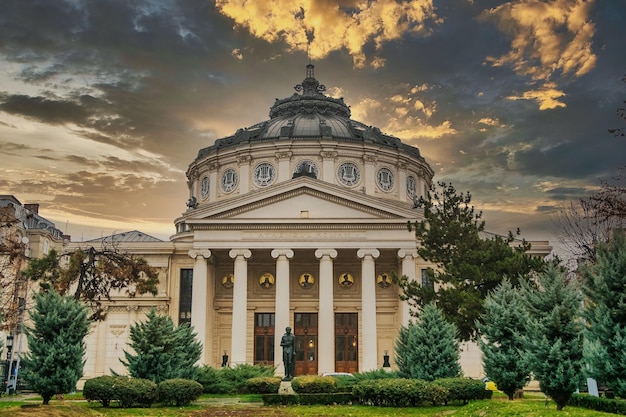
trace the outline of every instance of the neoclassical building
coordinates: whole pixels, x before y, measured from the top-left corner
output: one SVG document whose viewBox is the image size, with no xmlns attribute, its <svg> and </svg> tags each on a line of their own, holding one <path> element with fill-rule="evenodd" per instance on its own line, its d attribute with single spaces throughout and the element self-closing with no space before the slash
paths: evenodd
<svg viewBox="0 0 626 417">
<path fill-rule="evenodd" d="M 176 323 L 190 322 L 203 346 L 201 362 L 219 368 L 228 355 L 227 365 L 264 363 L 277 365 L 277 374 L 283 374 L 280 338 L 289 325 L 296 336 L 296 375 L 364 371 L 381 368 L 386 353 L 392 357 L 398 329 L 410 319 L 408 304 L 399 300 L 399 288 L 390 279 L 392 272 L 420 281 L 428 265 L 417 256 L 415 235 L 407 229 L 407 222 L 424 218 L 414 203 L 432 184 L 433 171 L 418 149 L 350 117 L 350 109 L 342 100 L 325 95 L 325 87 L 316 80 L 312 64 L 306 66 L 306 76 L 293 95 L 273 103 L 267 120 L 243 129 L 200 150 L 187 171 L 189 198 L 186 211 L 175 221 L 176 233 L 167 242 L 133 231 L 83 243 L 65 242 L 66 247 L 115 244 L 121 249 L 142 256 L 159 269 L 159 294 L 129 298 L 122 294 L 115 294 L 104 321 L 95 323 L 87 341 L 88 351 L 85 378 L 124 370 L 119 360 L 127 346 L 130 325 L 142 318 L 151 307 L 171 316 Z M 479 353 L 475 346 L 463 344 L 462 360 L 465 376 L 482 377 Z M 547 242 L 534 242 L 533 252 L 545 255 L 551 250 Z"/>
</svg>

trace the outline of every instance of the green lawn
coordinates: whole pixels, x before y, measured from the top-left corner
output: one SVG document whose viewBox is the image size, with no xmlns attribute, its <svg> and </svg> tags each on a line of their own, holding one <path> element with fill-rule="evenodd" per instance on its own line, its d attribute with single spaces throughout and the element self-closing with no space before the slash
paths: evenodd
<svg viewBox="0 0 626 417">
<path fill-rule="evenodd" d="M 490 400 L 475 401 L 465 406 L 402 408 L 390 408 L 367 406 L 306 406 L 266 407 L 259 403 L 247 402 L 255 398 L 223 399 L 212 397 L 204 397 L 197 403 L 191 406 L 178 408 L 154 406 L 150 408 L 139 408 L 123 409 L 115 407 L 103 408 L 96 404 L 77 400 L 78 396 L 60 400 L 52 399 L 49 406 L 41 406 L 41 398 L 0 397 L 0 415 L 19 417 L 79 417 L 83 416 L 102 417 L 124 417 L 128 416 L 149 417 L 211 417 L 218 416 L 241 417 L 386 417 L 443 417 L 447 416 L 462 417 L 553 417 L 587 417 L 614 416 L 613 414 L 603 413 L 575 407 L 568 407 L 557 413 L 554 401 L 547 404 L 541 396 L 529 396 L 522 400 L 509 401 L 497 396 Z"/>
</svg>

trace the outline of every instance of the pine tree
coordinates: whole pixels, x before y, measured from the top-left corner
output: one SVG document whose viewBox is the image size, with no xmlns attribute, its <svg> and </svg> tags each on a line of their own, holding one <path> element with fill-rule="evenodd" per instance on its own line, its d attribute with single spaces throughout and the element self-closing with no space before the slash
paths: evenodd
<svg viewBox="0 0 626 417">
<path fill-rule="evenodd" d="M 584 364 L 582 355 L 583 345 L 583 329 L 581 317 L 581 294 L 573 283 L 567 281 L 566 273 L 555 266 L 550 266 L 545 272 L 539 275 L 536 287 L 529 283 L 522 282 L 522 294 L 529 316 L 526 327 L 525 354 L 529 368 L 539 382 L 541 391 L 554 400 L 557 405 L 557 410 L 562 410 L 581 383 Z"/>
<path fill-rule="evenodd" d="M 76 384 L 83 374 L 85 347 L 84 339 L 89 330 L 88 312 L 86 307 L 71 297 L 64 297 L 53 291 L 49 291 L 35 295 L 35 303 L 34 310 L 29 313 L 32 325 L 26 328 L 29 351 L 24 359 L 24 369 L 23 374 L 32 389 L 43 396 L 43 404 L 48 404 L 53 395 L 69 393 L 76 389 Z"/>
<path fill-rule="evenodd" d="M 504 279 L 501 285 L 486 298 L 484 303 L 485 311 L 482 317 L 484 322 L 477 324 L 480 335 L 478 342 L 483 355 L 483 363 L 485 372 L 496 384 L 498 388 L 508 396 L 509 400 L 513 400 L 516 390 L 523 388 L 530 379 L 529 371 L 526 364 L 520 357 L 524 349 L 523 336 L 523 325 L 527 320 L 527 315 L 518 290 L 514 288 L 508 279 Z"/>
<path fill-rule="evenodd" d="M 461 369 L 459 363 L 459 343 L 457 339 L 458 332 L 454 324 L 447 322 L 442 312 L 433 304 L 429 304 L 424 307 L 416 323 L 410 323 L 407 329 L 401 331 L 396 344 L 397 363 L 403 364 L 400 373 L 405 377 L 432 381 L 439 378 L 455 377 L 460 375 Z"/>
<path fill-rule="evenodd" d="M 585 317 L 588 323 L 586 330 L 585 351 L 585 358 L 589 366 L 589 374 L 614 390 L 619 397 L 626 397 L 626 291 L 626 236 L 622 233 L 616 233 L 610 243 L 598 245 L 596 249 L 596 263 L 589 263 L 581 268 L 584 284 L 583 290 L 586 296 Z"/>
<path fill-rule="evenodd" d="M 176 328 L 170 316 L 158 315 L 154 309 L 148 313 L 146 321 L 137 323 L 130 328 L 130 341 L 129 345 L 137 354 L 132 354 L 124 350 L 125 361 L 120 359 L 132 377 L 149 379 L 158 384 L 163 380 L 177 378 L 194 379 L 198 371 L 196 363 L 200 358 L 203 346 L 195 339 L 196 335 L 187 323 Z"/>
<path fill-rule="evenodd" d="M 429 278 L 435 284 L 434 288 L 423 286 L 417 281 L 401 277 L 399 283 L 402 290 L 401 298 L 407 300 L 412 306 L 423 306 L 434 301 L 443 312 L 447 320 L 457 326 L 461 340 L 470 340 L 476 337 L 476 325 L 484 311 L 483 302 L 488 293 L 496 288 L 506 275 L 516 287 L 518 278 L 544 269 L 546 263 L 542 258 L 529 256 L 526 252 L 530 249 L 530 244 L 524 241 L 516 248 L 509 246 L 515 239 L 511 232 L 508 237 L 494 236 L 488 239 L 481 236 L 486 226 L 481 213 L 472 206 L 470 193 L 458 193 L 452 184 L 441 182 L 432 187 L 426 198 L 421 198 L 416 204 L 424 209 L 424 220 L 408 224 L 410 230 L 414 230 L 420 244 L 417 249 L 420 257 L 435 264 L 437 268 L 428 270 Z"/>
</svg>

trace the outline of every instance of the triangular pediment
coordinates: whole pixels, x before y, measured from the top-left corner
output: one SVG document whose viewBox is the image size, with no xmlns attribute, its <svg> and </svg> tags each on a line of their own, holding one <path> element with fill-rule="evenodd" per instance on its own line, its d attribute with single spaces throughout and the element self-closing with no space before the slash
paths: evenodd
<svg viewBox="0 0 626 417">
<path fill-rule="evenodd" d="M 302 177 L 281 183 L 268 189 L 258 190 L 220 202 L 202 206 L 187 215 L 187 222 L 195 220 L 228 220 L 232 221 L 271 220 L 279 220 L 286 221 L 298 219 L 325 220 L 355 219 L 372 220 L 384 220 L 415 219 L 417 213 L 408 202 L 397 202 L 379 198 L 307 177 Z"/>
</svg>

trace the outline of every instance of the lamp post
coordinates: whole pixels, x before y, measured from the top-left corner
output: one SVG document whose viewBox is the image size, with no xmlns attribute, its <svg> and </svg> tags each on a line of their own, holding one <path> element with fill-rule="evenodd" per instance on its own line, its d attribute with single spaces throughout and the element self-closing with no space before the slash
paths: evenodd
<svg viewBox="0 0 626 417">
<path fill-rule="evenodd" d="M 10 333 L 6 338 L 6 358 L 4 383 L 6 388 L 6 393 L 9 394 L 9 382 L 11 373 L 11 369 L 13 352 L 13 348 L 14 336 Z"/>
</svg>

